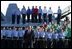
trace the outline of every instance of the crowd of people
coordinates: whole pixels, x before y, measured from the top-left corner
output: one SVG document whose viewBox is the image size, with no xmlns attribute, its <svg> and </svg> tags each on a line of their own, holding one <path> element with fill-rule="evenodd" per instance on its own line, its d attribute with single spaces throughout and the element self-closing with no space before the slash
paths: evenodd
<svg viewBox="0 0 72 49">
<path fill-rule="evenodd" d="M 45 21 L 43 24 L 44 25 L 38 26 L 33 26 L 19 27 L 12 26 L 10 27 L 2 26 L 1 29 L 1 47 L 3 48 L 7 47 L 5 48 L 71 48 L 71 27 L 69 27 L 70 22 L 71 23 L 67 17 L 66 16 L 66 20 L 63 21 L 65 22 L 60 22 L 60 25 L 58 25 L 56 21 L 51 23 L 48 23 L 48 25 Z M 46 15 L 45 13 L 44 16 Z"/>
<path fill-rule="evenodd" d="M 36 6 L 34 7 L 33 5 L 31 10 L 30 8 L 29 5 L 27 10 L 24 5 L 20 12 L 19 8 L 16 9 L 18 10 L 12 11 L 11 10 L 12 14 L 12 24 L 15 24 L 15 20 L 18 20 L 16 21 L 18 25 L 19 23 L 20 25 L 20 19 L 24 25 L 26 22 L 38 23 L 39 21 L 39 23 L 44 22 L 52 22 L 55 17 L 54 18 L 54 14 L 50 6 L 48 10 L 47 10 L 45 5 L 43 10 L 40 5 L 39 8 Z M 60 6 L 58 6 L 58 9 L 56 13 L 58 14 L 56 15 L 58 15 L 56 19 L 58 24 L 59 24 L 61 15 L 62 13 L 62 9 L 61 11 Z M 27 19 L 26 21 L 26 17 L 27 15 Z M 22 20 L 21 18 L 22 15 Z M 31 15 L 31 20 L 30 18 Z M 53 18 L 53 19 L 52 20 L 52 18 Z"/>
</svg>

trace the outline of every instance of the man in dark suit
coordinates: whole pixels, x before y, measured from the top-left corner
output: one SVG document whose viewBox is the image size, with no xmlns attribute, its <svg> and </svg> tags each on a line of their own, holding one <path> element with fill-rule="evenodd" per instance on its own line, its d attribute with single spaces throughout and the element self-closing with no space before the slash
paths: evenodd
<svg viewBox="0 0 72 49">
<path fill-rule="evenodd" d="M 32 48 L 32 44 L 34 37 L 34 32 L 31 28 L 30 25 L 26 31 L 25 29 L 25 33 L 23 37 L 24 37 L 24 45 L 25 43 L 24 48 Z"/>
</svg>

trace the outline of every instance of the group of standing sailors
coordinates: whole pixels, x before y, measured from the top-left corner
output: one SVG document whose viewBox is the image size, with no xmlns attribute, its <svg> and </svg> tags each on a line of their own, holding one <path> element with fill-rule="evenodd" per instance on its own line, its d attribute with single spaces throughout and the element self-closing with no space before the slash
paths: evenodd
<svg viewBox="0 0 72 49">
<path fill-rule="evenodd" d="M 26 22 L 38 23 L 39 21 L 39 23 L 44 22 L 52 22 L 53 21 L 52 19 L 53 15 L 55 17 L 53 12 L 50 6 L 48 12 L 45 5 L 43 11 L 40 5 L 38 10 L 38 7 L 36 6 L 34 7 L 33 5 L 31 10 L 29 6 L 28 7 L 27 11 L 24 5 L 20 12 L 19 8 L 16 10 L 12 12 L 12 24 L 15 24 L 15 20 L 18 20 L 16 21 L 18 25 L 19 23 L 20 25 L 20 19 L 24 25 Z M 58 25 L 59 24 L 61 15 L 62 13 L 62 9 L 61 11 L 60 7 L 59 5 L 57 12 L 57 16 L 58 15 L 56 20 L 57 20 Z M 27 19 L 26 21 L 26 17 L 27 15 Z M 21 18 L 22 15 L 22 20 Z M 31 20 L 30 18 L 31 15 Z"/>
</svg>

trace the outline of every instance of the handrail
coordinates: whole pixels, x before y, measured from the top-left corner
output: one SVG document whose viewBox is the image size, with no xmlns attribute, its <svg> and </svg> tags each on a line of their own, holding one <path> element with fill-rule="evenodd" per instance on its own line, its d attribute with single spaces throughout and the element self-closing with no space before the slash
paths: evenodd
<svg viewBox="0 0 72 49">
<path fill-rule="evenodd" d="M 61 16 L 61 19 L 65 17 L 71 13 L 70 11 L 69 13 L 68 13 L 65 15 Z"/>
<path fill-rule="evenodd" d="M 70 9 L 71 5 L 68 6 L 64 9 L 62 10 L 62 14 L 67 13 L 65 12 L 70 11 Z M 67 11 L 63 12 L 65 9 L 69 9 Z"/>
<path fill-rule="evenodd" d="M 61 19 L 65 17 L 70 14 L 71 14 L 70 7 L 71 9 L 71 5 L 68 6 L 64 9 L 68 8 L 68 10 L 63 13 L 62 12 Z M 66 13 L 68 14 L 65 14 Z"/>
</svg>

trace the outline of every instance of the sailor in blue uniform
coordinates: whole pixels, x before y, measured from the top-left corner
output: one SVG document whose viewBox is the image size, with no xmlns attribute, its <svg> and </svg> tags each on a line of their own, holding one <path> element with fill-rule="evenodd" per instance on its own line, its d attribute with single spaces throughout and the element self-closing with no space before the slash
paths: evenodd
<svg viewBox="0 0 72 49">
<path fill-rule="evenodd" d="M 22 9 L 21 8 L 22 20 L 23 25 L 26 21 L 25 17 L 26 19 L 26 9 L 24 5 Z"/>
<path fill-rule="evenodd" d="M 58 34 L 59 41 L 58 42 L 58 46 L 59 48 L 63 48 L 64 46 L 64 40 L 65 36 L 63 31 L 64 31 L 62 28 L 61 30 Z"/>
<path fill-rule="evenodd" d="M 10 26 L 7 31 L 7 39 L 10 39 L 11 41 L 12 37 L 12 31 Z"/>
<path fill-rule="evenodd" d="M 57 48 L 58 44 L 58 34 L 57 30 L 55 30 L 52 36 L 53 42 L 53 48 Z"/>
<path fill-rule="evenodd" d="M 40 38 L 38 39 L 41 39 L 39 43 L 40 43 L 40 48 L 45 48 L 46 47 L 46 43 L 44 42 L 46 42 L 45 38 L 45 34 L 44 30 L 40 32 Z"/>
<path fill-rule="evenodd" d="M 52 38 L 52 29 L 48 29 L 46 33 L 47 44 L 47 48 L 51 48 Z"/>
<path fill-rule="evenodd" d="M 35 37 L 34 41 L 35 43 L 34 44 L 34 48 L 39 48 L 39 44 L 38 40 L 40 36 L 39 33 L 39 26 L 36 31 L 34 33 L 34 39 Z"/>
<path fill-rule="evenodd" d="M 8 29 L 6 33 L 7 33 L 7 45 L 8 43 L 7 47 L 10 48 L 12 47 L 12 40 L 11 42 L 12 38 L 12 32 L 11 27 L 8 27 Z"/>
<path fill-rule="evenodd" d="M 45 32 L 43 31 L 41 32 L 40 33 L 40 38 L 45 38 Z"/>
<path fill-rule="evenodd" d="M 27 14 L 27 22 L 30 22 L 30 18 L 31 10 L 29 6 L 28 5 Z"/>
<path fill-rule="evenodd" d="M 23 47 L 23 42 L 22 44 L 23 38 L 23 31 L 21 27 L 19 27 L 18 30 L 18 36 L 19 38 L 18 43 L 18 47 L 21 48 Z"/>
<path fill-rule="evenodd" d="M 5 34 L 6 30 L 5 32 L 5 27 L 2 27 L 1 30 L 1 48 L 4 48 L 5 46 L 5 41 L 6 35 Z"/>
<path fill-rule="evenodd" d="M 23 37 L 23 32 L 22 28 L 19 28 L 18 33 L 19 39 L 22 39 Z"/>
<path fill-rule="evenodd" d="M 5 28 L 4 26 L 3 29 L 2 28 L 1 33 L 2 39 L 5 39 L 6 37 L 5 31 L 6 33 Z"/>
<path fill-rule="evenodd" d="M 23 37 L 25 33 L 25 27 L 22 27 Z"/>
<path fill-rule="evenodd" d="M 18 36 L 18 32 L 16 27 L 14 27 L 13 26 L 12 31 L 13 43 L 13 48 L 17 48 L 17 44 Z"/>
<path fill-rule="evenodd" d="M 39 34 L 38 30 L 35 30 L 34 33 L 35 36 L 34 37 L 35 39 L 39 39 Z"/>
<path fill-rule="evenodd" d="M 36 48 L 45 48 L 45 33 L 43 27 L 40 26 L 40 27 L 37 32 L 37 37 L 38 39 L 36 41 Z"/>
<path fill-rule="evenodd" d="M 17 28 L 13 28 L 12 33 L 13 40 L 14 39 L 18 39 L 18 33 Z"/>
<path fill-rule="evenodd" d="M 3 27 L 4 36 L 3 34 L 4 44 L 5 44 L 4 47 L 7 47 L 8 46 L 7 39 L 7 33 L 8 35 L 7 31 L 7 27 L 5 27 L 4 29 Z"/>
</svg>

